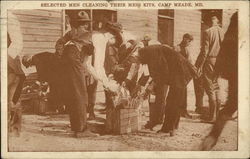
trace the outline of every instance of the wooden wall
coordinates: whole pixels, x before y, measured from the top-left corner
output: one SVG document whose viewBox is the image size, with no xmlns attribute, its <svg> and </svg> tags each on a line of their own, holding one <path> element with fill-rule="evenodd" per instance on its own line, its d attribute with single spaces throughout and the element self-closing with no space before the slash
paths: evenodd
<svg viewBox="0 0 250 159">
<path fill-rule="evenodd" d="M 158 31 L 157 32 L 158 27 L 158 23 L 157 19 L 158 17 L 158 10 L 127 10 L 123 9 L 125 10 L 118 10 L 117 13 L 117 21 L 123 25 L 124 29 L 129 31 L 133 34 L 137 36 L 139 39 L 145 36 L 146 35 L 148 35 L 152 37 L 152 39 L 157 39 L 157 35 Z"/>
<path fill-rule="evenodd" d="M 13 14 L 15 14 L 18 18 L 21 24 L 21 29 L 23 36 L 23 49 L 21 54 L 24 55 L 31 54 L 35 54 L 41 52 L 47 51 L 51 52 L 55 52 L 55 44 L 56 40 L 62 36 L 63 32 L 63 11 L 61 10 L 11 10 Z"/>
</svg>

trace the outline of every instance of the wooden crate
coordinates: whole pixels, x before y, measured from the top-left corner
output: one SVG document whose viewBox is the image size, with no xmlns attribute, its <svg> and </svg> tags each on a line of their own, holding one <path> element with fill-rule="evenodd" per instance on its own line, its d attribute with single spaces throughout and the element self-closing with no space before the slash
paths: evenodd
<svg viewBox="0 0 250 159">
<path fill-rule="evenodd" d="M 116 122 L 114 128 L 114 133 L 117 134 L 125 134 L 133 132 L 137 132 L 137 131 L 141 130 L 141 123 L 140 125 L 141 119 L 141 115 L 139 109 L 132 109 L 128 108 L 130 109 L 118 109 L 116 110 L 116 114 L 115 119 L 116 117 Z"/>
</svg>

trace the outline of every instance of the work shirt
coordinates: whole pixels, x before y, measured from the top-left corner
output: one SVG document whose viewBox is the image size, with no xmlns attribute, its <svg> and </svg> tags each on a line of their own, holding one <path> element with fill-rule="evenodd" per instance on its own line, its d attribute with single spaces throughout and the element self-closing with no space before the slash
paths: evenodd
<svg viewBox="0 0 250 159">
<path fill-rule="evenodd" d="M 196 64 L 197 68 L 198 68 L 202 67 L 206 60 L 209 64 L 215 65 L 217 55 L 218 55 L 220 50 L 222 39 L 223 41 L 223 36 L 224 36 L 221 28 L 217 25 L 211 27 L 204 32 L 204 38 L 202 46 L 201 51 L 197 59 Z"/>
<path fill-rule="evenodd" d="M 19 21 L 17 16 L 16 16 L 10 11 L 8 11 L 8 20 L 7 24 L 9 37 L 11 41 L 11 42 L 8 48 L 8 55 L 14 59 L 16 58 L 16 56 L 20 55 L 22 51 L 23 47 L 23 37 L 21 29 L 21 25 Z"/>
</svg>

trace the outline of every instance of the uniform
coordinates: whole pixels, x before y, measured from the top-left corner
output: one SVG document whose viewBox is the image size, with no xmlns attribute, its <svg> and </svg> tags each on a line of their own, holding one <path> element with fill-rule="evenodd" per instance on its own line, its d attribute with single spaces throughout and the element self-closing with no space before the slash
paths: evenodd
<svg viewBox="0 0 250 159">
<path fill-rule="evenodd" d="M 191 54 L 188 48 L 182 43 L 181 43 L 175 47 L 174 48 L 175 51 L 178 52 L 184 57 L 191 63 L 192 63 Z M 187 89 L 186 87 L 184 94 L 185 98 L 184 96 L 183 105 L 183 113 L 187 113 Z"/>
<path fill-rule="evenodd" d="M 209 106 L 210 110 L 209 115 L 209 120 L 215 120 L 217 113 L 218 108 L 217 99 L 217 95 L 219 87 L 218 88 L 217 77 L 214 68 L 216 62 L 217 56 L 219 52 L 222 40 L 223 40 L 223 33 L 221 28 L 217 25 L 215 25 L 208 29 L 204 32 L 204 42 L 203 42 L 201 51 L 197 59 L 196 64 L 195 64 L 198 69 L 202 69 L 202 74 L 201 78 L 202 84 L 208 96 L 209 100 Z M 203 96 L 199 96 L 197 100 L 202 100 Z M 202 95 L 202 93 L 199 94 Z"/>
<path fill-rule="evenodd" d="M 165 118 L 164 123 L 161 129 L 162 132 L 167 132 L 174 131 L 178 126 L 179 121 L 180 117 L 180 113 L 183 105 L 183 101 L 185 97 L 185 92 L 186 86 L 192 78 L 196 73 L 195 67 L 191 64 L 179 53 L 174 51 L 171 47 L 167 46 L 159 45 L 153 45 L 140 49 L 139 51 L 140 63 L 148 65 L 150 74 L 152 78 L 155 83 L 163 83 L 170 86 L 166 102 Z"/>
<path fill-rule="evenodd" d="M 236 11 L 231 18 L 231 21 L 227 31 L 225 34 L 225 37 L 221 45 L 221 48 L 219 53 L 217 59 L 215 66 L 216 73 L 220 75 L 224 78 L 228 79 L 229 85 L 228 96 L 228 100 L 224 108 L 220 111 L 217 119 L 211 131 L 207 137 L 206 137 L 204 142 L 202 145 L 202 150 L 210 150 L 216 143 L 226 123 L 226 122 L 238 108 L 238 95 L 237 97 L 238 91 L 238 37 L 238 14 Z"/>
</svg>

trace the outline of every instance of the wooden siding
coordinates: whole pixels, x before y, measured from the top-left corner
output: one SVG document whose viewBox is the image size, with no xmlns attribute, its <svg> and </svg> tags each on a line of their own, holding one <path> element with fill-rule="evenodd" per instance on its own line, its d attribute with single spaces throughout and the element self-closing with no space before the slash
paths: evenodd
<svg viewBox="0 0 250 159">
<path fill-rule="evenodd" d="M 117 13 L 117 21 L 123 25 L 124 29 L 129 31 L 133 34 L 140 38 L 144 37 L 146 35 L 150 35 L 153 39 L 157 39 L 157 28 L 158 23 L 157 18 L 158 10 L 118 10 Z"/>
<path fill-rule="evenodd" d="M 63 35 L 63 11 L 61 10 L 12 10 L 12 14 L 13 12 L 17 17 L 20 22 L 21 26 L 21 30 L 23 35 L 23 49 L 21 54 L 24 55 L 30 54 L 34 54 L 45 51 L 54 52 L 55 52 L 55 41 Z"/>
<path fill-rule="evenodd" d="M 201 25 L 201 12 L 198 10 L 175 10 L 174 25 L 174 45 L 176 45 L 180 43 L 184 34 L 187 33 L 188 33 L 194 36 L 194 41 L 192 42 L 192 46 L 190 47 L 192 51 L 191 52 L 192 60 L 195 61 L 200 51 L 200 43 Z"/>
</svg>

